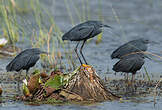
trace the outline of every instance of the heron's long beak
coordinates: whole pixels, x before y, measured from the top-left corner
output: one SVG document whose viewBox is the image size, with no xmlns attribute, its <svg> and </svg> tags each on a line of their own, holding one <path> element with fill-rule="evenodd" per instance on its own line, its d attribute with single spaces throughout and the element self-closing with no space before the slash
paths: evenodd
<svg viewBox="0 0 162 110">
<path fill-rule="evenodd" d="M 49 55 L 50 53 L 43 51 L 41 51 L 41 54 L 45 54 Z"/>
<path fill-rule="evenodd" d="M 113 29 L 111 26 L 103 24 L 103 27 L 105 27 Z"/>
</svg>

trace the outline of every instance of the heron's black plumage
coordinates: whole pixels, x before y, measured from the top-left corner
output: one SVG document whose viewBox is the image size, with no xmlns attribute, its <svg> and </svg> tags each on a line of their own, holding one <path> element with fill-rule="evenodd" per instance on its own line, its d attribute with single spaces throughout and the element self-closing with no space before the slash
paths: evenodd
<svg viewBox="0 0 162 110">
<path fill-rule="evenodd" d="M 102 31 L 102 27 L 107 27 L 111 28 L 110 26 L 102 24 L 102 22 L 100 21 L 86 21 L 86 22 L 79 24 L 74 27 L 66 33 L 63 35 L 62 39 L 65 40 L 75 41 L 79 41 L 91 38 L 101 33 Z"/>
<path fill-rule="evenodd" d="M 75 26 L 67 32 L 62 36 L 62 40 L 78 41 L 82 41 L 83 39 L 83 43 L 80 50 L 80 53 L 86 64 L 87 64 L 87 63 L 82 53 L 82 49 L 87 39 L 94 37 L 102 32 L 102 27 L 106 27 L 111 28 L 110 26 L 106 25 L 105 25 L 100 21 L 94 21 L 90 20 L 92 21 L 87 21 L 82 23 Z M 77 48 L 79 44 L 79 42 L 75 48 L 75 51 L 80 62 L 82 65 L 82 62 L 77 52 Z"/>
<path fill-rule="evenodd" d="M 144 62 L 144 57 L 139 56 L 141 55 L 134 54 L 134 56 L 128 56 L 124 58 L 124 57 L 117 62 L 113 67 L 113 70 L 116 72 L 122 72 L 131 73 L 135 74 L 136 72 L 136 71 L 140 70 L 143 65 L 145 61 Z"/>
<path fill-rule="evenodd" d="M 17 72 L 23 69 L 24 70 L 28 71 L 30 68 L 31 67 L 33 67 L 39 59 L 40 57 L 39 55 L 43 53 L 47 53 L 42 51 L 38 48 L 33 48 L 31 49 L 27 49 L 18 54 L 6 67 L 6 70 L 9 71 L 17 71 Z"/>
<path fill-rule="evenodd" d="M 123 56 L 131 53 L 136 52 L 146 51 L 147 49 L 147 44 L 149 43 L 148 39 L 140 38 L 141 39 L 133 40 L 131 41 L 125 44 L 124 44 L 118 48 L 114 51 L 113 52 L 111 55 L 112 60 L 113 59 L 116 58 L 121 59 L 122 57 Z"/>
</svg>

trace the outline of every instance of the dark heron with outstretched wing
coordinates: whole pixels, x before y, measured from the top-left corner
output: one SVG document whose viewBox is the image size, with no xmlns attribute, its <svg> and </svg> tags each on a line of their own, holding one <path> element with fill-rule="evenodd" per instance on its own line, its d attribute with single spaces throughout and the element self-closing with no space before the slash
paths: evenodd
<svg viewBox="0 0 162 110">
<path fill-rule="evenodd" d="M 123 55 L 124 57 L 125 55 L 137 52 L 141 52 L 142 54 L 142 51 L 146 51 L 147 49 L 147 44 L 151 42 L 147 39 L 141 38 L 140 39 L 129 41 L 128 43 L 124 44 L 118 48 L 114 51 L 113 52 L 111 55 L 112 60 L 113 59 L 116 58 L 121 59 Z"/>
<path fill-rule="evenodd" d="M 83 58 L 83 60 L 84 60 L 86 64 L 88 64 L 83 55 L 82 52 L 83 47 L 87 39 L 94 37 L 102 32 L 102 27 L 106 27 L 111 28 L 110 26 L 106 25 L 105 25 L 100 21 L 86 21 L 86 22 L 79 24 L 74 27 L 66 33 L 63 35 L 62 40 L 78 41 L 79 41 L 76 46 L 75 49 L 75 53 L 76 51 L 77 57 L 78 57 L 81 64 L 83 64 L 77 52 L 77 48 L 79 44 L 80 41 L 83 41 L 83 43 L 80 49 L 80 53 Z"/>
<path fill-rule="evenodd" d="M 26 73 L 28 73 L 29 69 L 34 66 L 39 59 L 40 58 L 40 54 L 47 54 L 47 52 L 42 51 L 38 48 L 33 48 L 31 49 L 27 49 L 18 54 L 6 67 L 7 72 L 10 71 L 15 71 L 19 72 L 21 70 L 26 70 Z"/>
<path fill-rule="evenodd" d="M 129 55 L 125 57 L 124 57 L 117 62 L 113 67 L 113 69 L 115 72 L 119 72 L 132 73 L 132 82 L 134 80 L 134 76 L 138 70 L 140 70 L 143 65 L 145 61 L 144 60 L 145 56 L 137 54 L 131 54 L 133 55 Z"/>
</svg>

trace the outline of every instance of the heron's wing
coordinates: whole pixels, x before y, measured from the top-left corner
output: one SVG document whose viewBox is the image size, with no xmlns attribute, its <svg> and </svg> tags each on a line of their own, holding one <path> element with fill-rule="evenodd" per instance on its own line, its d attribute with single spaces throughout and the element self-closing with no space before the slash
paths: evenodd
<svg viewBox="0 0 162 110">
<path fill-rule="evenodd" d="M 131 41 L 121 46 L 114 51 L 113 52 L 111 55 L 111 58 L 120 58 L 125 55 L 129 54 L 133 52 L 146 51 L 147 50 L 147 46 L 143 44 L 142 46 L 141 42 Z"/>
<path fill-rule="evenodd" d="M 94 26 L 82 26 L 74 28 L 73 28 L 70 33 L 70 40 L 82 40 L 87 38 L 90 37 L 90 36 L 94 29 Z"/>
<path fill-rule="evenodd" d="M 135 71 L 140 70 L 144 63 L 144 59 L 140 58 L 136 58 L 138 59 L 134 59 L 136 60 L 134 64 L 131 69 L 133 71 Z"/>
<path fill-rule="evenodd" d="M 31 49 L 26 49 L 22 51 L 21 51 L 15 58 L 25 55 L 30 54 L 31 53 Z"/>
<path fill-rule="evenodd" d="M 36 63 L 39 59 L 40 58 L 39 55 L 33 55 L 33 57 L 32 55 L 26 64 L 26 67 L 27 69 L 35 65 Z"/>
<path fill-rule="evenodd" d="M 113 70 L 117 72 L 129 72 L 133 66 L 134 61 L 130 59 L 123 59 L 119 61 L 113 66 Z"/>
<path fill-rule="evenodd" d="M 23 69 L 23 68 L 26 64 L 30 58 L 30 55 L 26 54 L 22 55 L 18 57 L 15 57 L 9 64 L 7 67 L 8 67 L 9 71 L 16 70 L 14 71 L 18 71 L 22 69 Z"/>
</svg>

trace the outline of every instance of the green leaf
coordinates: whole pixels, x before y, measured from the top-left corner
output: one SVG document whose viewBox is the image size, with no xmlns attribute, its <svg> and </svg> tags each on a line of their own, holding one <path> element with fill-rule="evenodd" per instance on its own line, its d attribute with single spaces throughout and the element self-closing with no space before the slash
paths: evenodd
<svg viewBox="0 0 162 110">
<path fill-rule="evenodd" d="M 69 81 L 72 77 L 73 76 L 76 74 L 80 67 L 79 67 L 71 73 L 66 74 L 62 75 L 56 75 L 52 78 L 51 78 L 48 80 L 47 81 L 45 84 L 45 87 L 51 86 L 49 87 L 54 88 L 57 90 L 60 89 L 61 86 L 65 86 Z"/>
<path fill-rule="evenodd" d="M 54 88 L 57 89 L 55 90 L 60 89 L 60 87 L 64 85 L 63 80 L 63 76 L 61 75 L 55 75 L 54 78 L 51 78 L 48 80 L 47 81 L 45 84 L 46 87 L 51 86 L 49 87 Z"/>
</svg>

